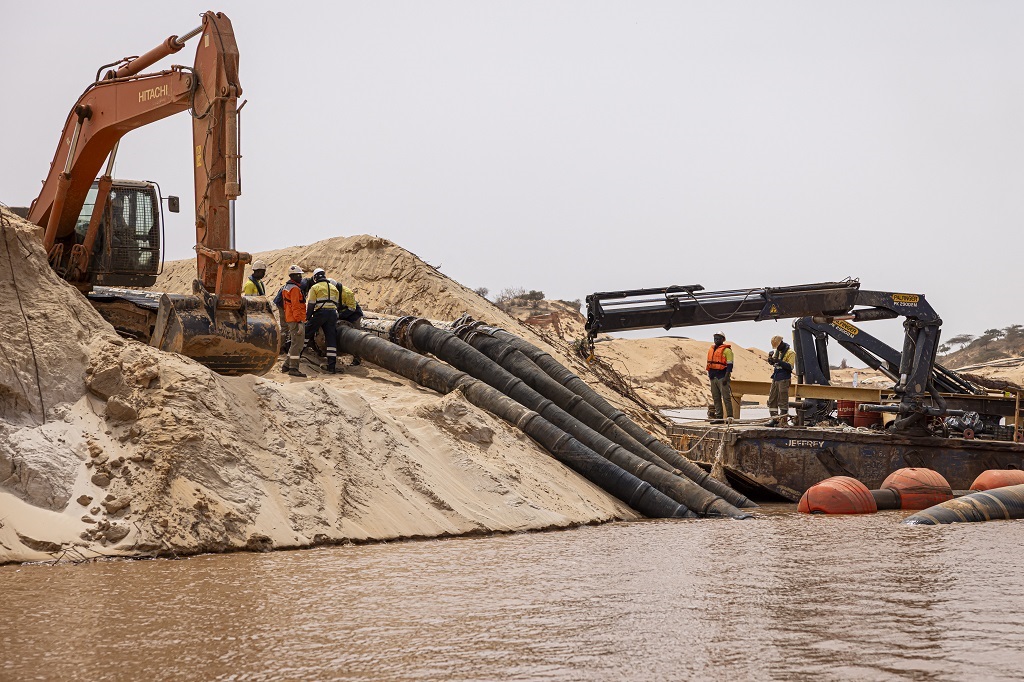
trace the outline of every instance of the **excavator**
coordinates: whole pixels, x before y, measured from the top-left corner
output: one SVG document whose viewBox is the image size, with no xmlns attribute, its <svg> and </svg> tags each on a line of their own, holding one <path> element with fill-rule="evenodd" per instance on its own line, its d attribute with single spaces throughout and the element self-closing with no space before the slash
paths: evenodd
<svg viewBox="0 0 1024 682">
<path fill-rule="evenodd" d="M 235 247 L 235 201 L 241 193 L 239 169 L 239 55 L 231 22 L 223 13 L 203 13 L 201 25 L 179 37 L 174 34 L 141 56 L 124 58 L 101 67 L 69 113 L 43 189 L 23 216 L 44 229 L 43 241 L 52 269 L 80 289 L 121 334 L 194 359 L 222 374 L 266 373 L 278 356 L 280 330 L 276 316 L 266 298 L 242 296 L 244 268 L 253 258 Z M 194 171 L 197 275 L 192 295 L 158 294 L 109 286 L 144 287 L 153 285 L 162 265 L 162 197 L 156 183 L 111 178 L 120 139 L 132 130 L 181 112 L 188 112 L 194 125 L 191 157 Z M 191 38 L 199 38 L 193 66 L 172 65 L 169 69 L 148 73 L 141 71 L 183 48 Z M 168 197 L 168 209 L 177 212 L 177 197 Z"/>
<path fill-rule="evenodd" d="M 708 292 L 700 285 L 692 285 L 595 293 L 586 297 L 588 342 L 592 346 L 596 334 L 618 331 L 689 326 L 772 319 L 812 317 L 813 321 L 828 324 L 838 321 L 865 321 L 904 317 L 904 348 L 892 371 L 895 381 L 893 391 L 900 401 L 895 405 L 863 405 L 869 411 L 896 413 L 893 430 L 923 430 L 930 417 L 959 413 L 950 409 L 934 385 L 933 374 L 942 319 L 920 294 L 862 290 L 857 279 L 786 287 L 746 289 Z"/>
</svg>

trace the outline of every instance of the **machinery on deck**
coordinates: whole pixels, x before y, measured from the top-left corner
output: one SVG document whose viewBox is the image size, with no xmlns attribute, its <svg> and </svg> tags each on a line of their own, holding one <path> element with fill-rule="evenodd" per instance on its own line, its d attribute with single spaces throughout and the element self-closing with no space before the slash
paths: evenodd
<svg viewBox="0 0 1024 682">
<path fill-rule="evenodd" d="M 238 50 L 230 20 L 222 13 L 205 12 L 200 26 L 180 37 L 173 36 L 140 57 L 125 58 L 102 67 L 70 112 L 43 188 L 26 213 L 26 218 L 45 229 L 44 244 L 53 270 L 87 294 L 92 302 L 119 332 L 165 350 L 184 354 L 224 374 L 265 373 L 277 359 L 280 329 L 269 302 L 261 297 L 242 297 L 244 267 L 252 255 L 235 249 L 234 201 L 241 193 L 239 171 L 239 110 Z M 186 110 L 192 118 L 197 270 L 192 295 L 161 294 L 104 288 L 95 285 L 152 286 L 161 265 L 162 202 L 155 183 L 114 180 L 111 175 L 120 139 L 129 131 Z M 140 71 L 183 48 L 187 40 L 199 36 L 193 67 L 174 65 L 167 70 L 144 74 Z M 169 197 L 169 210 L 177 211 L 177 198 Z M 97 179 L 105 159 L 106 171 Z"/>
<path fill-rule="evenodd" d="M 827 343 L 832 339 L 868 366 L 880 372 L 895 383 L 899 381 L 901 358 L 900 352 L 846 320 L 836 319 L 830 322 L 805 316 L 794 321 L 793 346 L 796 356 L 795 373 L 800 384 L 830 385 L 831 379 Z M 933 363 L 931 379 L 932 385 L 942 394 L 948 409 L 977 412 L 986 433 L 998 433 L 1001 419 L 1015 416 L 1015 406 L 1007 399 L 990 395 L 988 391 L 938 363 Z M 801 424 L 810 425 L 826 419 L 835 407 L 833 401 L 805 400 L 800 410 Z"/>
<path fill-rule="evenodd" d="M 900 401 L 894 405 L 862 405 L 861 409 L 899 414 L 892 427 L 897 430 L 923 428 L 929 417 L 955 413 L 947 405 L 932 381 L 941 320 L 922 295 L 862 290 L 857 280 L 785 287 L 705 292 L 702 286 L 696 285 L 597 293 L 586 296 L 588 338 L 591 342 L 598 333 L 629 330 L 678 327 L 773 319 L 810 317 L 823 324 L 849 320 L 862 321 L 904 317 L 905 338 L 903 351 L 895 363 L 893 391 Z"/>
</svg>

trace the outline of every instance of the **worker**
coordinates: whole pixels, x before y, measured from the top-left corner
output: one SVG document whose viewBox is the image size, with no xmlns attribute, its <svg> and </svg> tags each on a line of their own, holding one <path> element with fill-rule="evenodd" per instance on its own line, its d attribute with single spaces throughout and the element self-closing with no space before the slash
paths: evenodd
<svg viewBox="0 0 1024 682">
<path fill-rule="evenodd" d="M 311 286 L 307 295 L 305 341 L 310 346 L 317 331 L 322 328 L 324 332 L 326 349 L 326 363 L 320 367 L 329 373 L 336 373 L 337 353 L 337 332 L 338 312 L 341 302 L 341 292 L 338 286 L 327 279 L 325 271 L 318 267 L 313 273 Z"/>
<path fill-rule="evenodd" d="M 253 295 L 266 296 L 265 286 L 262 280 L 265 275 L 266 269 L 266 265 L 262 260 L 258 260 L 252 263 L 252 272 L 245 282 L 243 290 L 243 295 Z"/>
<path fill-rule="evenodd" d="M 731 374 L 733 370 L 734 355 L 730 344 L 725 343 L 726 337 L 720 330 L 713 335 L 714 345 L 709 348 L 706 367 L 711 387 L 711 391 L 714 404 L 714 420 L 719 421 L 723 419 L 723 415 L 731 421 L 734 417 L 731 383 Z"/>
<path fill-rule="evenodd" d="M 774 424 L 780 426 L 786 426 L 789 420 L 789 391 L 795 357 L 795 353 L 781 336 L 776 335 L 770 340 L 773 351 L 768 354 L 768 361 L 774 368 L 771 377 L 771 386 L 768 399 L 768 406 L 770 415 Z"/>
<path fill-rule="evenodd" d="M 291 376 L 306 377 L 299 369 L 299 360 L 304 344 L 304 323 L 307 317 L 305 297 L 300 288 L 303 272 L 299 266 L 294 264 L 289 267 L 288 273 L 289 279 L 275 298 L 275 303 L 282 312 L 284 320 L 283 330 L 288 339 L 288 356 L 283 365 L 281 370 Z"/>
<path fill-rule="evenodd" d="M 354 291 L 349 288 L 339 284 L 341 291 L 341 308 L 339 311 L 339 325 L 344 324 L 357 330 L 361 329 L 361 320 L 364 314 L 360 306 L 355 298 Z M 361 364 L 361 359 L 354 355 L 351 364 L 353 366 L 357 366 Z"/>
</svg>

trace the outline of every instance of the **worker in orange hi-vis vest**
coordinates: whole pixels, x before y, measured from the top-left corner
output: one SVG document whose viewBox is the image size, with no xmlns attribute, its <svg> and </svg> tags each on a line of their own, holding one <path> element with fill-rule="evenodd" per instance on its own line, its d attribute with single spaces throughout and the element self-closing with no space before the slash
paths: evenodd
<svg viewBox="0 0 1024 682">
<path fill-rule="evenodd" d="M 722 420 L 724 416 L 730 419 L 734 418 L 731 384 L 731 377 L 734 357 L 730 344 L 725 343 L 726 338 L 723 332 L 716 332 L 713 337 L 714 345 L 709 348 L 706 368 L 709 376 L 714 407 L 713 419 Z"/>
<path fill-rule="evenodd" d="M 290 340 L 288 351 L 288 357 L 281 368 L 282 372 L 297 377 L 306 377 L 299 369 L 300 356 L 303 348 L 305 336 L 306 302 L 300 286 L 303 272 L 298 265 L 292 265 L 289 269 L 289 280 L 280 291 L 275 301 L 280 307 L 283 312 L 286 332 Z"/>
</svg>

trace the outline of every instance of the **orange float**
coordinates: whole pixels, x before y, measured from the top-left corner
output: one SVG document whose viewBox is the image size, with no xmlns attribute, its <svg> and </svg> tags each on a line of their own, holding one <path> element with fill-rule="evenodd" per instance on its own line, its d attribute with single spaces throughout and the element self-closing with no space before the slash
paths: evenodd
<svg viewBox="0 0 1024 682">
<path fill-rule="evenodd" d="M 943 476 L 936 471 L 924 468 L 903 468 L 889 474 L 882 484 L 880 489 L 896 491 L 899 495 L 901 509 L 910 510 L 922 510 L 954 498 L 950 485 Z"/>
<path fill-rule="evenodd" d="M 857 479 L 843 476 L 837 476 L 825 480 L 809 488 L 799 500 L 798 512 L 817 514 L 856 514 L 875 513 L 877 509 L 876 503 L 869 489 Z"/>
<path fill-rule="evenodd" d="M 971 490 L 978 491 L 982 491 L 1014 485 L 1024 484 L 1024 470 L 1012 469 L 1004 470 L 986 470 L 975 479 L 971 486 Z"/>
</svg>

